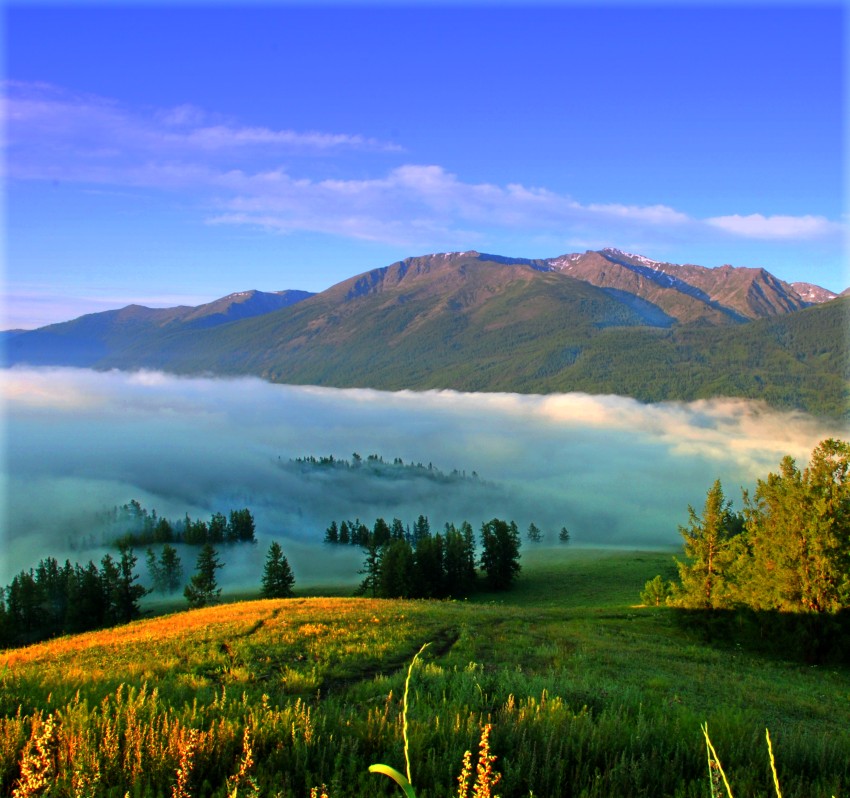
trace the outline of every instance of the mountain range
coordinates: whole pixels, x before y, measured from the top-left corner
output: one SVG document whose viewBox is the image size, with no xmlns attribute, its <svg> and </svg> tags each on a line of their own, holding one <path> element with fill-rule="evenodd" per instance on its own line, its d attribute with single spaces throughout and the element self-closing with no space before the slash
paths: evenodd
<svg viewBox="0 0 850 798">
<path fill-rule="evenodd" d="M 688 400 L 718 396 L 761 398 L 776 407 L 798 409 L 833 418 L 848 418 L 848 327 L 850 299 L 806 283 L 786 283 L 763 269 L 724 266 L 714 268 L 660 262 L 612 248 L 545 259 L 510 258 L 471 251 L 414 257 L 355 276 L 317 294 L 301 291 L 243 291 L 197 307 L 154 309 L 134 305 L 28 331 L 4 332 L 6 364 L 66 365 L 107 369 L 159 369 L 182 374 L 254 375 L 277 382 L 394 390 L 439 388 L 476 391 L 616 393 L 645 401 Z"/>
</svg>

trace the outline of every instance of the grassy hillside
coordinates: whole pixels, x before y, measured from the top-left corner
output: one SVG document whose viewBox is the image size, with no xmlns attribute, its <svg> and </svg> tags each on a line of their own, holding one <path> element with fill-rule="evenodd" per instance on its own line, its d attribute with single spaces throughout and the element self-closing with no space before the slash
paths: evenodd
<svg viewBox="0 0 850 798">
<path fill-rule="evenodd" d="M 493 723 L 492 749 L 503 779 L 497 790 L 502 796 L 706 796 L 706 756 L 699 725 L 705 720 L 738 796 L 769 794 L 772 784 L 764 742 L 764 728 L 769 726 L 785 797 L 844 795 L 850 788 L 850 712 L 847 670 L 814 668 L 711 647 L 681 631 L 668 611 L 632 606 L 645 580 L 671 567 L 670 554 L 559 549 L 527 552 L 517 590 L 464 602 L 423 602 L 312 598 L 243 602 L 138 622 L 124 627 L 4 653 L 0 702 L 0 794 L 10 796 L 30 733 L 40 739 L 60 773 L 61 795 L 169 796 L 181 770 L 186 796 L 226 796 L 228 779 L 244 761 L 245 729 L 254 756 L 250 771 L 264 796 L 309 796 L 311 787 L 327 784 L 330 797 L 398 794 L 387 778 L 366 773 L 368 765 L 380 761 L 404 771 L 401 701 L 408 664 L 424 642 L 431 643 L 413 674 L 408 715 L 412 774 L 419 798 L 455 795 L 463 752 L 476 749 L 482 723 Z M 237 795 L 252 794 L 244 781 Z"/>
</svg>

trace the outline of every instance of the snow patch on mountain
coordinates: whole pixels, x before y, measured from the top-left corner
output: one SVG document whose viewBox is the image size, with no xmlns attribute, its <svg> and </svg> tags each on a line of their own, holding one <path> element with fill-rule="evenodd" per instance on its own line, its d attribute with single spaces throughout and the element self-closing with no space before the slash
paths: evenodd
<svg viewBox="0 0 850 798">
<path fill-rule="evenodd" d="M 813 284 L 805 282 L 794 282 L 790 285 L 804 301 L 814 304 L 826 302 L 836 298 L 837 294 L 829 290 Z"/>
</svg>

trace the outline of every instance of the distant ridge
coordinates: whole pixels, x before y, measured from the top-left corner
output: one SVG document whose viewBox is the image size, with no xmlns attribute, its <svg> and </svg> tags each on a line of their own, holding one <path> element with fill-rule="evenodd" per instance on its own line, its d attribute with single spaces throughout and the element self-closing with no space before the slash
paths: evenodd
<svg viewBox="0 0 850 798">
<path fill-rule="evenodd" d="M 150 309 L 135 305 L 29 331 L 5 334 L 6 362 L 130 369 L 151 368 L 183 373 L 250 374 L 279 382 L 393 390 L 440 388 L 481 391 L 618 393 L 646 401 L 687 400 L 717 396 L 758 397 L 773 405 L 844 419 L 848 414 L 847 322 L 849 302 L 807 284 L 798 289 L 761 269 L 669 264 L 612 248 L 545 259 L 512 258 L 472 251 L 415 256 L 349 278 L 321 293 L 243 291 L 195 308 Z"/>
</svg>

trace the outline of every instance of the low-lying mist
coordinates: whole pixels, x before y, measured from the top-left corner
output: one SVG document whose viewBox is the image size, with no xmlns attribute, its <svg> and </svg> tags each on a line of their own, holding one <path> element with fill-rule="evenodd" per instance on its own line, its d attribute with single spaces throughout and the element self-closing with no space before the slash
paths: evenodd
<svg viewBox="0 0 850 798">
<path fill-rule="evenodd" d="M 533 521 L 553 546 L 563 525 L 570 531 L 572 545 L 614 545 L 628 547 L 675 547 L 680 541 L 677 526 L 686 522 L 688 503 L 701 510 L 707 489 L 719 476 L 728 495 L 740 509 L 740 486 L 750 487 L 789 454 L 803 462 L 819 440 L 843 433 L 803 414 L 772 412 L 759 403 L 725 400 L 647 405 L 617 396 L 470 394 L 442 391 L 392 393 L 276 385 L 253 379 L 180 378 L 164 374 L 18 368 L 0 372 L 5 398 L 4 517 L 0 585 L 46 556 L 96 563 L 104 553 L 96 514 L 133 499 L 169 518 L 209 518 L 212 512 L 249 507 L 255 516 L 259 546 L 229 549 L 218 581 L 225 586 L 258 585 L 268 542 L 280 539 L 299 585 L 354 581 L 362 557 L 359 549 L 330 550 L 321 543 L 329 522 L 359 518 L 370 527 L 378 516 L 410 523 L 423 513 L 437 532 L 448 522 L 470 521 L 476 529 L 493 516 L 515 520 L 522 531 Z M 353 452 L 425 465 L 425 472 L 407 468 L 394 477 L 377 476 L 369 469 L 297 469 L 290 462 L 304 455 L 352 460 Z M 187 575 L 193 570 L 194 553 L 182 553 Z M 457 478 L 436 479 L 426 470 L 429 463 L 440 472 Z"/>
</svg>

